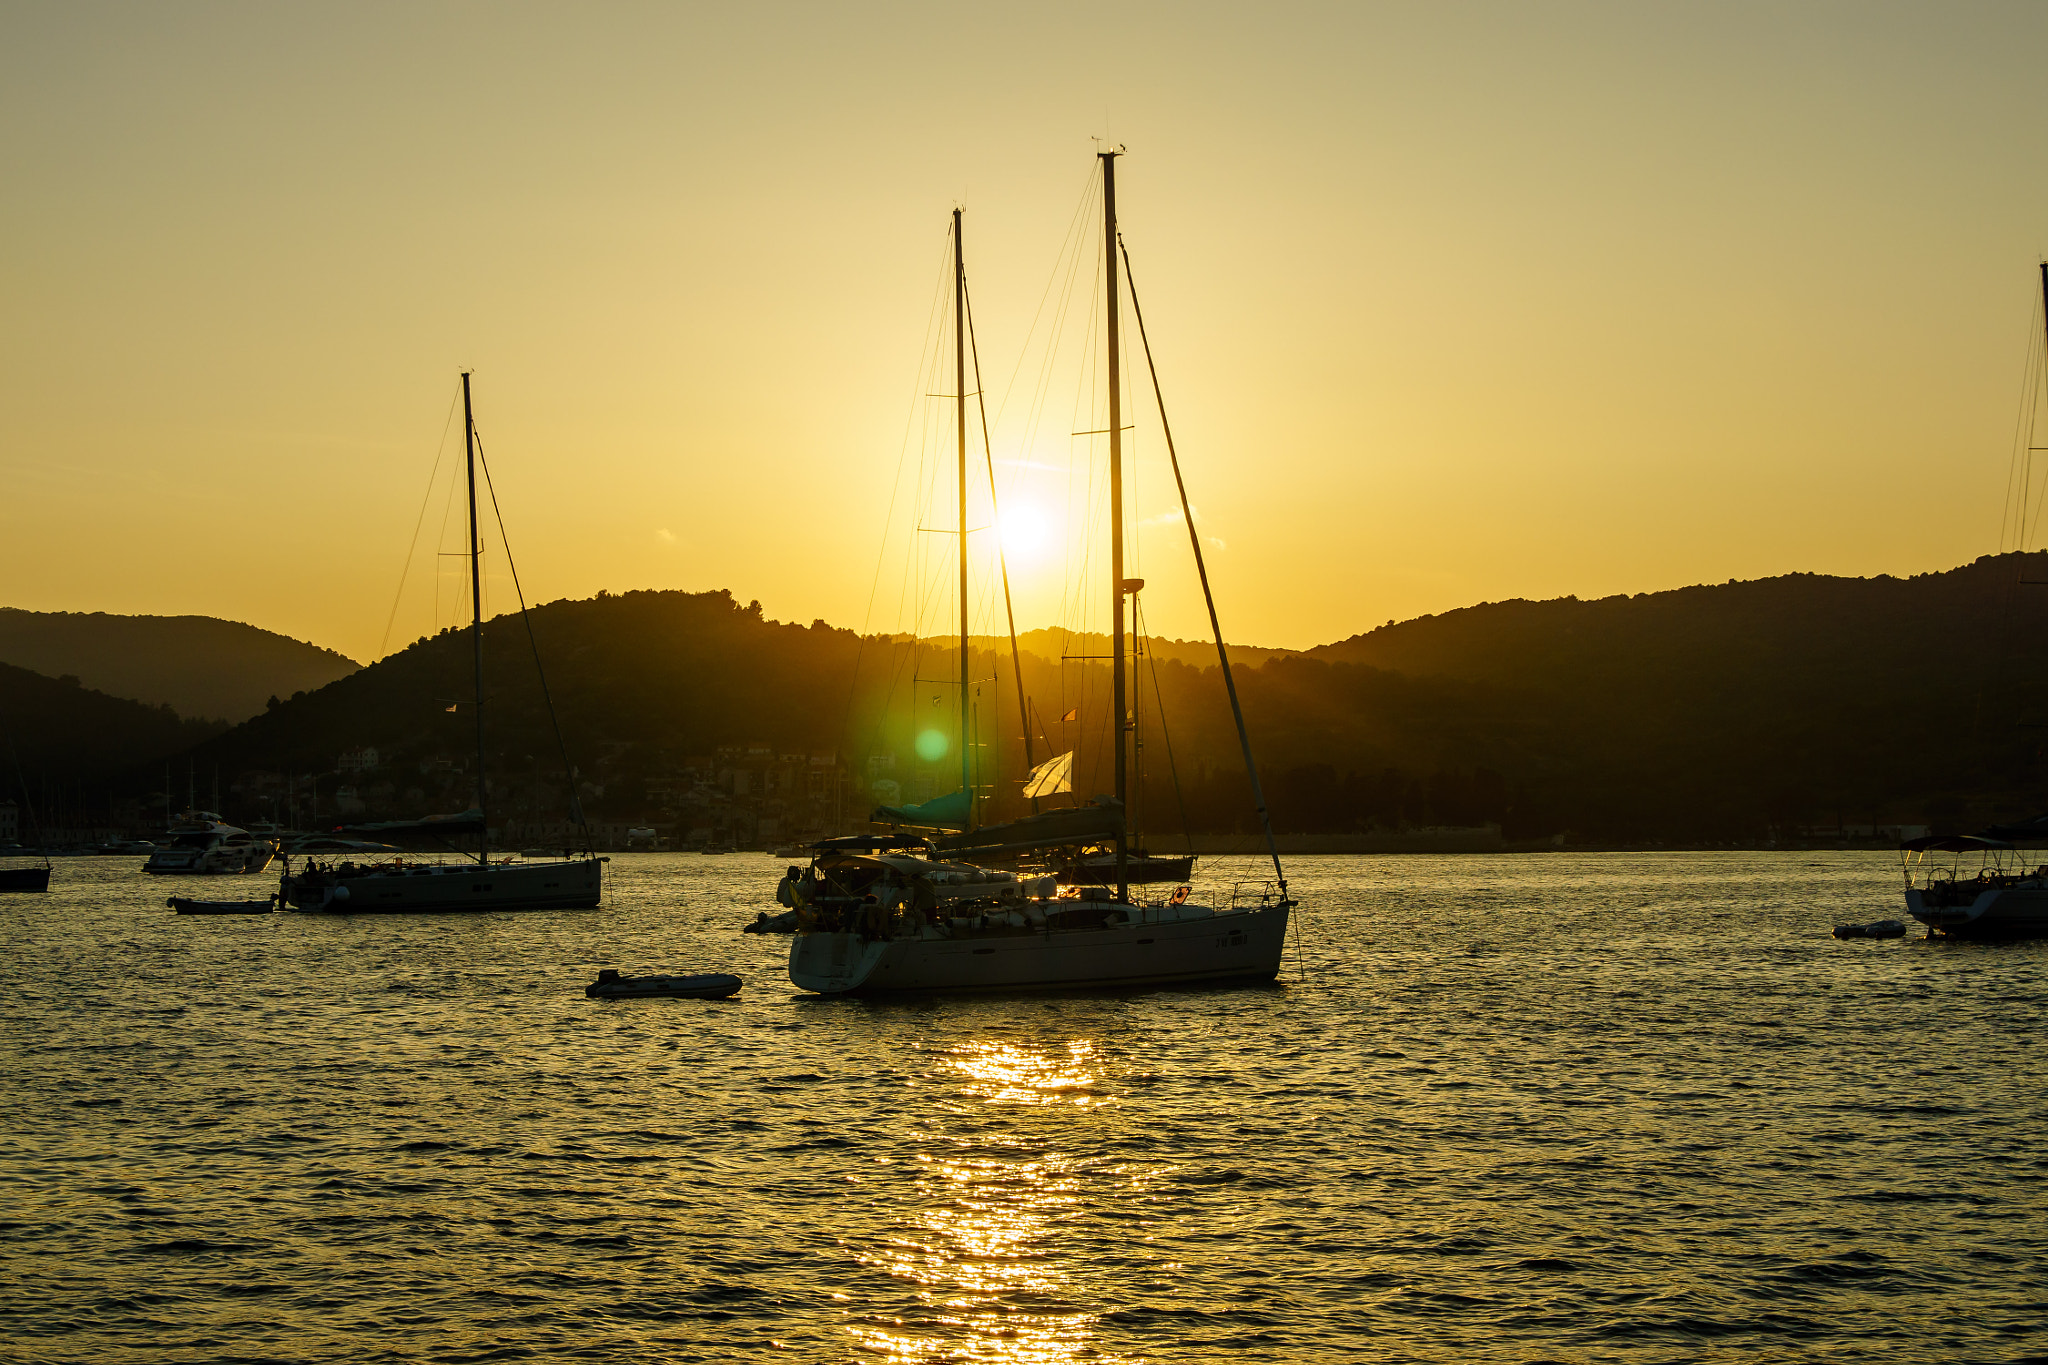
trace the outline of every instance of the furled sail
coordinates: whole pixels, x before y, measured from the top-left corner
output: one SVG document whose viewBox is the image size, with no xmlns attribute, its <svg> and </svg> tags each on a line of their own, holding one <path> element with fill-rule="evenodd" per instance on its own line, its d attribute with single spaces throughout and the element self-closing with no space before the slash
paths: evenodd
<svg viewBox="0 0 2048 1365">
<path fill-rule="evenodd" d="M 484 832 L 485 820 L 482 810 L 473 808 L 458 814 L 428 816 L 419 819 L 338 825 L 334 827 L 338 832 L 386 836 L 420 834 L 438 837 L 460 834 L 478 834 Z"/>
<path fill-rule="evenodd" d="M 1124 832 L 1124 811 L 1121 803 L 1110 797 L 1098 797 L 1090 805 L 1068 808 L 1058 808 L 1002 824 L 984 826 L 967 833 L 945 836 L 937 840 L 938 851 L 945 856 L 966 858 L 1062 847 L 1071 847 L 1097 844 L 1121 837 Z"/>
<path fill-rule="evenodd" d="M 1021 793 L 1025 798 L 1034 798 L 1072 792 L 1073 751 L 1068 751 L 1033 767 Z"/>
<path fill-rule="evenodd" d="M 968 792 L 963 788 L 915 805 L 876 808 L 870 818 L 877 822 L 928 828 L 965 829 L 969 812 Z"/>
</svg>

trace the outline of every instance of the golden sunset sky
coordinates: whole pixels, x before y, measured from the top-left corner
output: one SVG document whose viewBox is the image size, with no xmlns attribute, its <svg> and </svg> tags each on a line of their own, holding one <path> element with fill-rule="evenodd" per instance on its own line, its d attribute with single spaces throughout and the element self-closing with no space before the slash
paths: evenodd
<svg viewBox="0 0 2048 1365">
<path fill-rule="evenodd" d="M 1121 144 L 1120 206 L 1230 635 L 1295 647 L 1482 600 L 1641 591 L 1796 571 L 1914 574 L 1994 552 L 2048 225 L 2048 10 L 2038 5 L 311 5 L 7 4 L 1 8 L 0 606 L 234 617 L 369 658 L 378 652 L 457 381 L 468 366 L 529 597 L 726 586 L 780 618 L 887 629 L 906 624 L 882 531 L 905 538 L 928 327 L 950 209 L 961 203 L 991 405 L 1034 380 L 1024 344 L 1104 136 Z M 1019 625 L 1055 624 L 1072 567 L 1067 375 L 1042 450 L 995 441 L 1006 493 L 1042 544 L 1018 546 Z M 1205 631 L 1156 462 L 1134 494 L 1155 630 Z M 455 618 L 434 592 L 435 499 L 390 646 Z"/>
</svg>

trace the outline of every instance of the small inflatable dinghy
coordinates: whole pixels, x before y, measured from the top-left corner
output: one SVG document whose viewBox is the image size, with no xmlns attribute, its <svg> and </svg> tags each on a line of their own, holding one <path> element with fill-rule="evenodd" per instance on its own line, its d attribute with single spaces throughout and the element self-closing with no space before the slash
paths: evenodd
<svg viewBox="0 0 2048 1365">
<path fill-rule="evenodd" d="M 168 898 L 167 905 L 180 915 L 272 914 L 275 905 L 275 898 L 259 901 L 209 901 L 178 897 Z"/>
<path fill-rule="evenodd" d="M 1903 938 L 1907 931 L 1903 921 L 1894 919 L 1865 924 L 1836 925 L 1833 930 L 1833 937 L 1838 939 L 1857 938 Z"/>
<path fill-rule="evenodd" d="M 725 974 L 624 976 L 614 969 L 600 970 L 597 982 L 586 987 L 585 996 L 595 999 L 623 999 L 659 997 L 721 999 L 734 995 L 743 987 L 741 977 Z"/>
</svg>

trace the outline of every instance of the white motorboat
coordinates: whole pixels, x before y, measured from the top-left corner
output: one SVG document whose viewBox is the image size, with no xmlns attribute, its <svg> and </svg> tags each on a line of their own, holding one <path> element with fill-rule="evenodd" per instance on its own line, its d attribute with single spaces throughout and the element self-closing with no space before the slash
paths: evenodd
<svg viewBox="0 0 2048 1365">
<path fill-rule="evenodd" d="M 158 875 L 212 875 L 262 872 L 277 852 L 271 843 L 224 821 L 219 814 L 207 811 L 186 812 L 171 828 L 164 843 L 156 847 L 144 864 L 144 871 Z"/>
<path fill-rule="evenodd" d="M 339 833 L 387 839 L 416 834 L 451 848 L 450 838 L 473 834 L 477 842 L 473 860 L 453 863 L 346 854 L 309 859 L 296 874 L 287 869 L 279 892 L 284 903 L 297 910 L 333 913 L 425 913 L 593 908 L 601 901 L 604 858 L 592 855 L 524 862 L 490 856 L 487 799 L 480 557 L 483 550 L 477 518 L 478 441 L 471 403 L 471 374 L 462 373 L 468 517 L 474 683 L 471 711 L 476 721 L 475 808 L 460 814 L 344 827 Z M 580 805 L 572 789 L 569 802 L 573 824 L 585 827 Z M 514 567 L 513 582 L 525 613 L 523 593 Z M 564 772 L 575 771 L 563 753 Z"/>
<path fill-rule="evenodd" d="M 968 320 L 960 209 L 953 212 L 954 346 L 958 457 L 959 789 L 911 807 L 882 807 L 877 822 L 936 831 L 932 836 L 898 834 L 822 840 L 808 870 L 786 873 L 777 898 L 798 912 L 788 971 L 797 986 L 821 993 L 1105 988 L 1173 983 L 1271 980 L 1280 970 L 1292 906 L 1272 833 L 1190 509 L 1161 403 L 1161 419 L 1258 815 L 1272 853 L 1275 878 L 1221 907 L 1197 903 L 1186 884 L 1155 902 L 1135 899 L 1126 819 L 1134 738 L 1129 720 L 1116 729 L 1115 796 L 979 827 L 969 702 L 974 684 L 970 666 L 966 402 L 984 387 L 964 369 Z M 1126 614 L 1144 580 L 1125 577 L 1118 264 L 1129 265 L 1116 230 L 1114 149 L 1100 156 L 1106 293 L 1107 410 L 1111 623 L 1112 716 L 1130 718 Z M 1102 885 L 1061 887 L 1057 875 L 1030 877 L 1003 868 L 1058 849 L 1103 849 Z M 1143 321 L 1134 292 L 1130 304 L 1143 336 Z M 1060 769 L 1070 755 L 1043 766 Z"/>
</svg>

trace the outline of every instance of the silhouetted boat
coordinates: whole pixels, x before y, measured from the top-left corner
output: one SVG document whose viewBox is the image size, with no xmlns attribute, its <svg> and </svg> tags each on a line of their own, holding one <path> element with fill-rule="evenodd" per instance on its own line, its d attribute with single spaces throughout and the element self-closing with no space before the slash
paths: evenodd
<svg viewBox="0 0 2048 1365">
<path fill-rule="evenodd" d="M 1908 914 L 1939 937 L 2048 937 L 2048 861 L 2041 845 L 2048 844 L 2048 816 L 2020 825 L 1994 827 L 1980 835 L 1929 836 L 1904 842 L 1904 895 Z M 2017 846 L 2023 842 L 2035 845 L 2031 851 Z"/>
<path fill-rule="evenodd" d="M 465 441 L 474 679 L 477 754 L 475 808 L 460 815 L 342 827 L 341 832 L 389 839 L 412 834 L 442 841 L 473 833 L 478 843 L 472 862 L 430 863 L 403 859 L 308 861 L 298 873 L 285 872 L 279 894 L 293 909 L 339 913 L 423 913 L 593 908 L 601 901 L 603 857 L 594 856 L 522 862 L 507 858 L 493 859 L 489 851 L 482 705 L 484 700 L 480 565 L 481 543 L 477 514 L 476 468 L 478 456 L 469 371 L 462 374 Z M 570 804 L 575 824 L 584 824 L 572 781 Z"/>
<path fill-rule="evenodd" d="M 167 905 L 181 915 L 245 915 L 270 914 L 275 910 L 276 897 L 259 901 L 244 900 L 236 901 L 222 901 L 172 897 L 167 900 Z"/>
<path fill-rule="evenodd" d="M 0 848 L 0 892 L 47 892 L 53 867 L 47 856 L 39 849 L 30 849 L 18 845 Z"/>
<path fill-rule="evenodd" d="M 607 1000 L 657 998 L 725 999 L 737 993 L 743 986 L 741 978 L 727 974 L 668 975 L 658 974 L 636 977 L 623 975 L 615 970 L 607 969 L 600 972 L 597 981 L 585 988 L 586 997 Z"/>
<path fill-rule="evenodd" d="M 961 213 L 953 219 L 955 370 L 958 417 L 961 788 L 954 794 L 877 815 L 953 833 L 823 840 L 809 870 L 783 880 L 777 897 L 799 914 L 788 970 L 798 987 L 823 993 L 997 989 L 1070 989 L 1182 982 L 1271 979 L 1279 970 L 1292 905 L 1270 828 L 1184 487 L 1181 499 L 1260 818 L 1273 853 L 1276 881 L 1223 908 L 1194 903 L 1185 886 L 1164 902 L 1134 902 L 1126 821 L 1131 738 L 1127 725 L 1116 726 L 1115 795 L 1084 806 L 1050 810 L 997 825 L 976 826 L 969 768 L 966 402 L 970 393 L 962 340 L 967 323 Z M 1114 163 L 1119 150 L 1100 152 L 1106 289 L 1112 691 L 1113 717 L 1130 716 L 1125 640 L 1126 600 L 1143 582 L 1124 577 L 1122 413 Z M 1111 850 L 1105 884 L 1061 893 L 1053 877 L 1027 878 L 986 864 L 1055 850 L 1092 847 Z M 1166 446 L 1180 479 L 1169 425 Z M 1143 335 L 1142 314 L 1132 293 L 1133 313 Z"/>
</svg>

